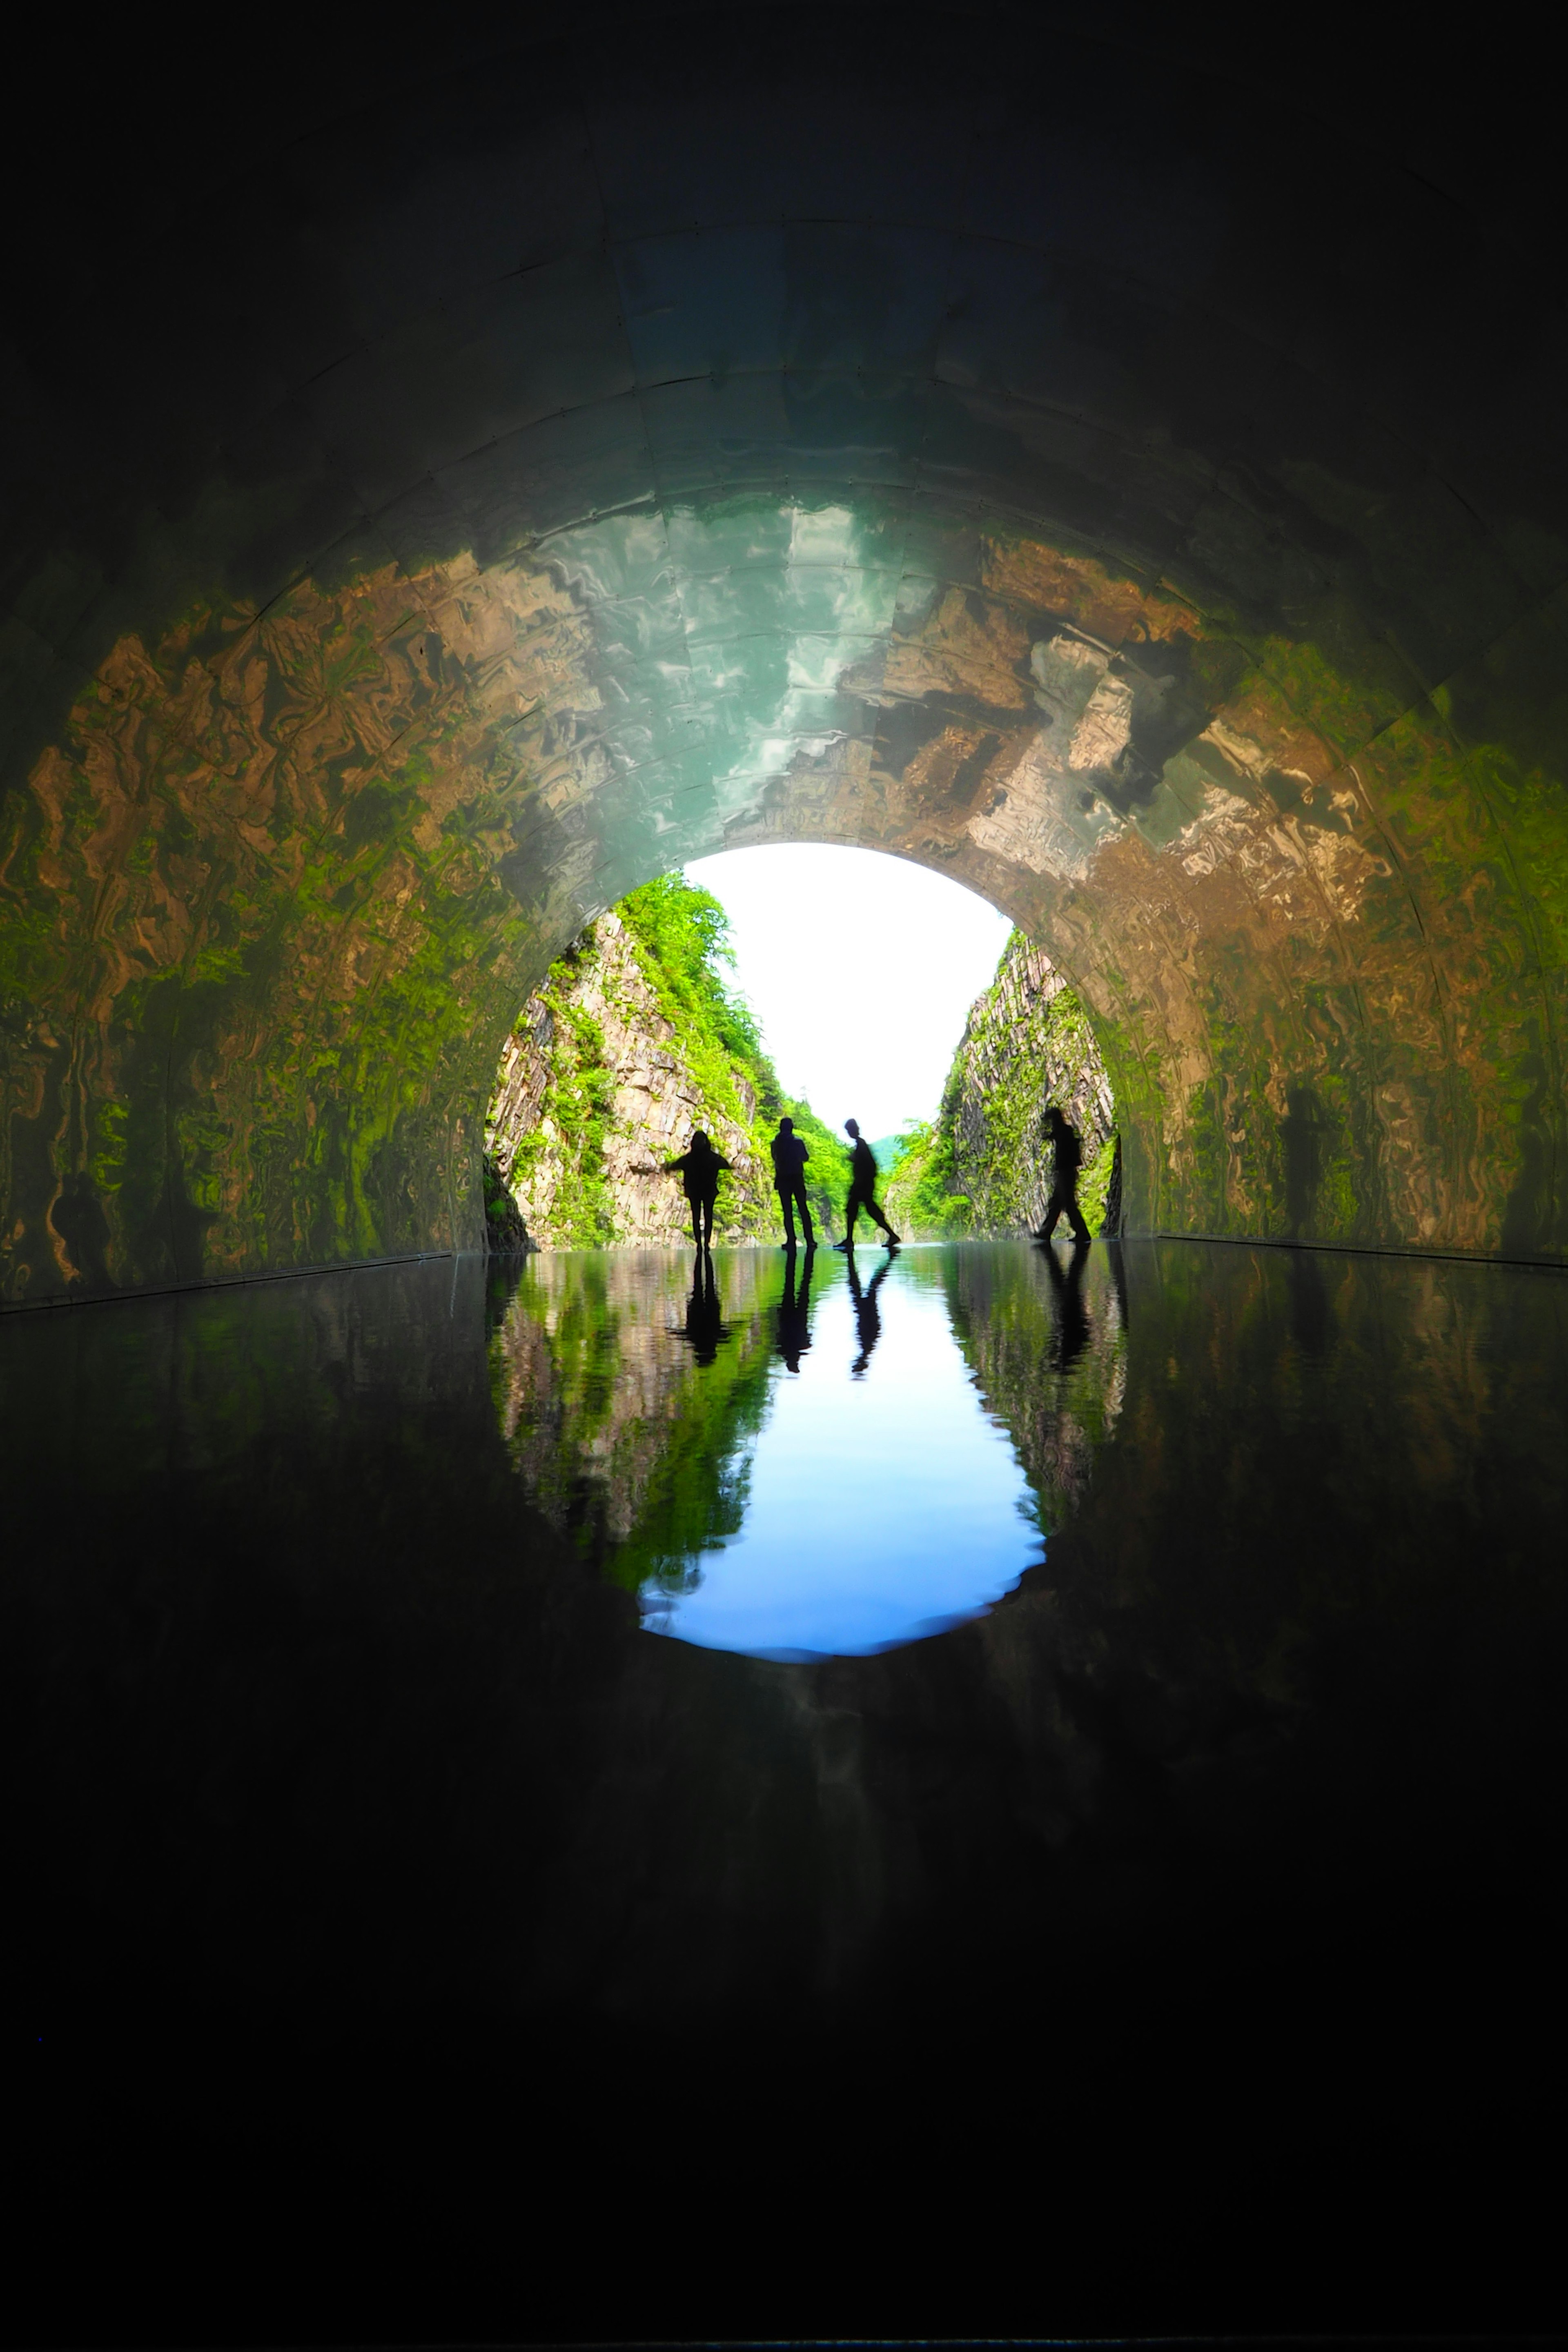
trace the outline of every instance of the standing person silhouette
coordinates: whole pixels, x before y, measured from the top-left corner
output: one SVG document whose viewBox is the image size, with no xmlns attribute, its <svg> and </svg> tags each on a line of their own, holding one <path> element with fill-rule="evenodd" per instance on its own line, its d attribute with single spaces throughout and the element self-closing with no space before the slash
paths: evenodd
<svg viewBox="0 0 1568 2352">
<path fill-rule="evenodd" d="M 778 1130 L 770 1146 L 776 1191 L 778 1194 L 785 1235 L 783 1248 L 793 1252 L 797 1244 L 793 1213 L 797 1205 L 800 1212 L 807 1251 L 815 1247 L 814 1230 L 804 1181 L 804 1167 L 810 1155 L 808 1147 L 794 1131 L 793 1120 L 788 1116 L 780 1118 Z"/>
<path fill-rule="evenodd" d="M 723 1324 L 721 1303 L 717 1294 L 711 1255 L 700 1249 L 694 1265 L 691 1293 L 687 1306 L 683 1336 L 692 1347 L 700 1368 L 713 1364 L 720 1346 L 730 1339 L 730 1329 Z"/>
<path fill-rule="evenodd" d="M 721 1173 L 731 1171 L 731 1163 L 716 1151 L 705 1131 L 694 1130 L 687 1153 L 664 1165 L 665 1172 L 683 1172 L 683 1190 L 690 1209 L 694 1245 L 699 1251 L 710 1247 L 714 1207 Z"/>
<path fill-rule="evenodd" d="M 801 1357 L 812 1345 L 809 1323 L 811 1283 L 815 1259 L 815 1246 L 808 1241 L 804 1259 L 800 1264 L 798 1291 L 796 1287 L 797 1260 L 792 1248 L 785 1272 L 784 1297 L 777 1311 L 777 1349 L 791 1372 L 799 1374 Z"/>
<path fill-rule="evenodd" d="M 1059 1217 L 1066 1214 L 1077 1244 L 1087 1244 L 1091 1237 L 1077 1201 L 1077 1189 L 1082 1156 L 1080 1138 L 1059 1108 L 1053 1105 L 1044 1114 L 1043 1125 L 1054 1145 L 1054 1171 L 1053 1187 L 1043 1223 L 1034 1238 L 1048 1244 Z"/>
<path fill-rule="evenodd" d="M 900 1240 L 873 1197 L 878 1171 L 871 1147 L 862 1139 L 857 1120 L 850 1118 L 844 1122 L 846 1131 L 852 1139 L 850 1156 L 850 1184 L 846 1207 L 847 1237 L 833 1247 L 847 1252 L 852 1251 L 857 1213 L 863 1207 L 874 1223 L 883 1230 L 889 1246 L 897 1245 Z"/>
</svg>

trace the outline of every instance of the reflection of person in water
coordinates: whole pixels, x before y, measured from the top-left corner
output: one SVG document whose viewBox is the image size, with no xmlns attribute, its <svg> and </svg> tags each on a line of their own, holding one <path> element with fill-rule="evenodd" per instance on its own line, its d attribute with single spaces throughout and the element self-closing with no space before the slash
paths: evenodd
<svg viewBox="0 0 1568 2352">
<path fill-rule="evenodd" d="M 879 1170 L 870 1146 L 863 1139 L 856 1118 L 846 1119 L 844 1128 L 851 1139 L 849 1189 L 846 1207 L 846 1238 L 833 1246 L 852 1254 L 857 1214 L 862 1207 L 884 1234 L 889 1246 L 896 1245 L 900 1239 L 873 1197 Z"/>
<path fill-rule="evenodd" d="M 731 1163 L 717 1152 L 704 1130 L 694 1130 L 688 1152 L 665 1165 L 665 1172 L 683 1172 L 683 1189 L 690 1209 L 694 1246 L 700 1250 L 710 1245 L 716 1195 L 721 1174 L 731 1170 Z"/>
<path fill-rule="evenodd" d="M 718 1347 L 731 1336 L 723 1321 L 710 1254 L 700 1250 L 694 1266 L 692 1287 L 686 1312 L 684 1337 L 693 1349 L 699 1366 L 710 1365 L 715 1360 Z"/>
<path fill-rule="evenodd" d="M 814 1247 L 814 1230 L 805 1186 L 804 1169 L 810 1155 L 808 1147 L 794 1131 L 793 1120 L 787 1116 L 780 1118 L 778 1130 L 770 1146 L 776 1191 L 778 1194 L 785 1234 L 784 1248 L 793 1251 L 796 1245 L 794 1210 L 799 1208 L 807 1251 Z"/>
<path fill-rule="evenodd" d="M 1066 1215 L 1077 1244 L 1087 1244 L 1091 1236 L 1078 1202 L 1077 1191 L 1083 1150 L 1077 1132 L 1058 1107 L 1052 1104 L 1045 1112 L 1043 1125 L 1054 1146 L 1053 1189 L 1046 1209 L 1045 1219 L 1035 1238 L 1048 1244 L 1059 1217 Z"/>
<path fill-rule="evenodd" d="M 862 1291 L 852 1251 L 848 1258 L 847 1271 L 860 1343 L 860 1353 L 851 1368 L 851 1378 L 863 1378 L 880 1333 L 880 1321 L 877 1293 L 889 1268 L 891 1259 L 888 1258 L 879 1266 L 868 1286 Z"/>
<path fill-rule="evenodd" d="M 1076 1243 L 1065 1271 L 1055 1252 L 1047 1247 L 1044 1254 L 1055 1297 L 1056 1327 L 1050 1354 L 1052 1368 L 1062 1374 L 1070 1370 L 1089 1341 L 1090 1326 L 1082 1302 L 1081 1285 L 1089 1255 L 1088 1235 Z"/>
<path fill-rule="evenodd" d="M 816 1253 L 808 1232 L 807 1244 L 796 1289 L 796 1259 L 793 1245 L 786 1267 L 784 1296 L 777 1312 L 777 1349 L 791 1373 L 799 1373 L 801 1357 L 811 1346 L 809 1321 L 810 1286 Z"/>
</svg>

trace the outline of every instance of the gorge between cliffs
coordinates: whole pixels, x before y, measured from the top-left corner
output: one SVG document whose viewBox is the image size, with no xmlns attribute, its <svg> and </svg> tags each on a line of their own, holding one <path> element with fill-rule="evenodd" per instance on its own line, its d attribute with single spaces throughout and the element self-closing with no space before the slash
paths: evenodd
<svg viewBox="0 0 1568 2352">
<path fill-rule="evenodd" d="M 810 1149 L 807 1185 L 815 1220 L 825 1233 L 841 1224 L 847 1165 L 837 1106 L 825 1112 L 783 1087 L 755 1014 L 727 977 L 732 961 L 724 910 L 711 894 L 676 876 L 642 887 L 587 925 L 524 1006 L 504 1045 L 484 1131 L 487 1218 L 491 1249 L 676 1245 L 688 1233 L 687 1203 L 666 1167 L 701 1127 L 732 1169 L 720 1190 L 714 1238 L 727 1245 L 777 1240 L 779 1225 L 767 1144 L 784 1114 Z M 1119 1216 L 1118 1150 L 1112 1089 L 1082 1004 L 1044 952 L 1015 930 L 990 986 L 973 1003 L 934 1116 L 874 1142 L 890 1216 L 908 1239 L 1016 1234 L 1039 1221 L 1053 1175 L 1041 1116 L 1049 1102 L 1063 1108 L 1084 1141 L 1082 1202 L 1092 1230 L 1116 1230 Z M 877 1053 L 874 1030 L 867 1026 L 867 1058 Z"/>
</svg>

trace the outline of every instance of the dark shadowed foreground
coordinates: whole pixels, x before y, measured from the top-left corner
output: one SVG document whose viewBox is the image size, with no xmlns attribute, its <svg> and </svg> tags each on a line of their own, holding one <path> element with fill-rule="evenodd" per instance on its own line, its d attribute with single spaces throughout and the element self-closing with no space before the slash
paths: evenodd
<svg viewBox="0 0 1568 2352">
<path fill-rule="evenodd" d="M 987 1615 L 885 1653 L 785 1664 L 652 1636 L 638 1613 L 745 1522 L 747 1449 L 806 1327 L 782 1259 L 721 1252 L 711 1326 L 650 1313 L 635 1268 L 498 1276 L 470 1257 L 19 1318 L 0 1328 L 0 1400 L 12 1442 L 5 1572 L 9 1941 L 23 1958 L 27 2222 L 47 2297 L 34 2333 L 79 2340 L 1482 2326 L 1550 2325 L 1552 2258 L 1542 2139 L 1555 2107 L 1565 1666 L 1563 1550 L 1568 1286 L 1554 1273 L 1189 1244 L 1095 1245 L 1082 1286 L 1023 1246 L 972 1244 L 908 1259 L 881 1290 L 863 1391 L 895 1363 L 901 1301 L 938 1295 L 984 1402 L 1028 1475 L 1046 1555 Z M 839 1308 L 846 1342 L 866 1349 L 865 1290 Z"/>
</svg>

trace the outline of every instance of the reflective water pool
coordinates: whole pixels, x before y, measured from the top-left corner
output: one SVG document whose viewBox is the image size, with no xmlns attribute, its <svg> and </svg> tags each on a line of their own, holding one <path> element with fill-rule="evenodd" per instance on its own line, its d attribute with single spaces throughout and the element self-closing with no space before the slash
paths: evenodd
<svg viewBox="0 0 1568 2352">
<path fill-rule="evenodd" d="M 1502 2290 L 1482 2210 L 1513 2231 L 1505 2283 L 1522 2326 L 1557 2292 L 1536 2148 L 1552 2108 L 1568 1740 L 1568 1279 L 1510 1268 L 1142 1241 L 1093 1248 L 1085 1267 L 1004 1243 L 905 1251 L 816 1257 L 808 1297 L 777 1252 L 720 1254 L 710 1292 L 683 1255 L 443 1261 L 14 1318 L 0 1324 L 0 1650 L 8 1955 L 48 2070 L 22 2136 L 66 2181 L 98 2165 L 116 2207 L 145 2180 L 144 2243 L 162 2247 L 169 2211 L 216 2244 L 235 2211 L 230 2182 L 262 2167 L 340 2243 L 347 2199 L 393 2234 L 322 2335 L 812 2336 L 826 2308 L 858 2335 L 1037 2336 L 1046 2315 L 1072 2331 L 1189 2329 L 1488 2324 Z M 852 2310 L 805 2292 L 829 2255 L 779 2257 L 773 2220 L 797 2184 L 857 2217 L 874 2179 L 920 2240 Z M 561 2267 L 556 2304 L 516 2304 L 518 2210 L 559 2244 L 590 2193 L 637 2258 Z M 450 2262 L 410 2289 L 429 2207 L 460 2179 L 464 2248 L 487 2212 L 495 2294 L 457 2314 Z M 700 2192 L 744 2262 L 751 2300 L 723 2301 L 708 2257 L 674 2276 L 670 2200 Z M 299 2301 L 270 2258 L 229 2266 L 258 2284 L 257 2341 L 296 2331 Z M 935 2199 L 973 2205 L 937 2300 Z M 177 2199 L 147 2162 L 148 2118 L 190 2154 Z M 230 2313 L 191 2309 L 179 2340 L 238 2339 Z M 1424 2252 L 1390 2216 L 1394 2176 L 1425 2217 Z M 1287 2305 L 1240 2292 L 1264 2256 Z M 107 2305 L 74 2332 L 115 2336 Z"/>
<path fill-rule="evenodd" d="M 955 1327 L 949 1253 L 935 1248 L 784 1258 L 754 1251 L 721 1252 L 704 1269 L 668 1253 L 562 1253 L 528 1261 L 494 1347 L 504 1428 L 530 1487 L 559 1521 L 585 1538 L 610 1575 L 638 1592 L 645 1628 L 696 1643 L 783 1659 L 868 1652 L 942 1631 L 985 1610 L 1042 1558 L 1038 1503 L 1004 1421 L 987 1406 Z M 1050 1271 L 1026 1264 L 1026 1277 L 1048 1287 Z M 1101 1311 L 1114 1343 L 1115 1294 Z"/>
</svg>

